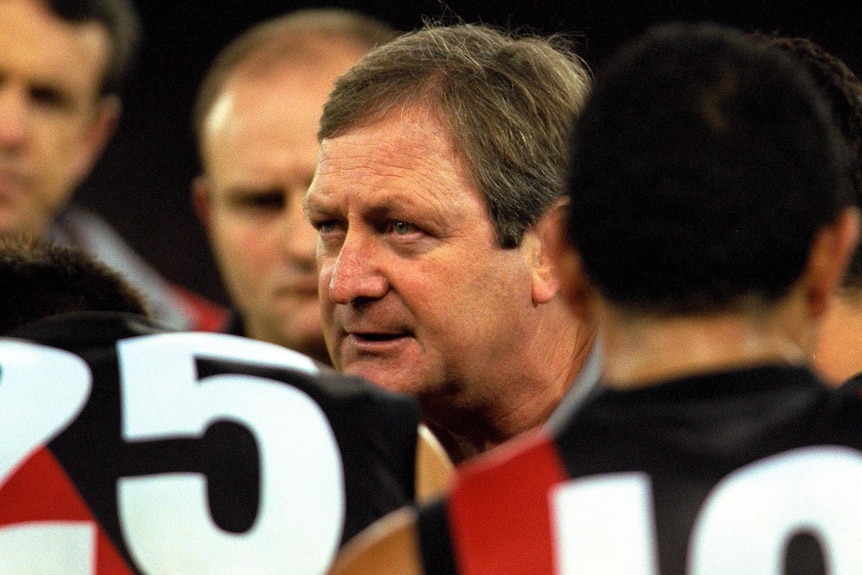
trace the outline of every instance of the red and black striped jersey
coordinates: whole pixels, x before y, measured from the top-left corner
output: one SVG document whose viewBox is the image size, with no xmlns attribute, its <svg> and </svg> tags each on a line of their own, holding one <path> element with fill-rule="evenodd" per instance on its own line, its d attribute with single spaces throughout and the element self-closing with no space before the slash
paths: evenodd
<svg viewBox="0 0 862 575">
<path fill-rule="evenodd" d="M 638 390 L 620 391 L 599 388 L 553 432 L 545 430 L 523 438 L 463 467 L 448 498 L 420 508 L 418 528 L 425 573 L 469 575 L 683 575 L 750 573 L 784 575 L 803 573 L 856 574 L 862 567 L 862 489 L 862 397 L 827 388 L 809 370 L 792 367 L 764 367 L 692 377 Z"/>
<path fill-rule="evenodd" d="M 341 376 L 292 351 L 274 345 L 223 334 L 166 331 L 136 316 L 91 313 L 71 314 L 33 323 L 0 342 L 0 571 L 12 573 L 64 573 L 72 575 L 207 573 L 322 573 L 341 543 L 382 515 L 413 500 L 418 410 L 412 399 L 387 393 L 358 379 Z"/>
</svg>

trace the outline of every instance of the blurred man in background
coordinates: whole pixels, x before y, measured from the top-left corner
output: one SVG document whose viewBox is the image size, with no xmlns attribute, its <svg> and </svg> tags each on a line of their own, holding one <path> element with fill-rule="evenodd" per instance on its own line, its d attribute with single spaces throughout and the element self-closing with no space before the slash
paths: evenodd
<svg viewBox="0 0 862 575">
<path fill-rule="evenodd" d="M 137 15 L 131 3 L 125 0 L 0 0 L 0 235 L 42 237 L 83 248 L 126 277 L 143 294 L 154 317 L 177 329 L 214 329 L 222 319 L 221 309 L 165 280 L 130 248 L 107 223 L 92 213 L 68 204 L 74 191 L 91 170 L 114 131 L 120 115 L 120 96 L 139 42 L 140 30 Z"/>
<path fill-rule="evenodd" d="M 365 15 L 337 9 L 308 9 L 263 22 L 244 33 L 228 45 L 215 60 L 202 83 L 195 110 L 195 124 L 204 173 L 193 184 L 193 203 L 208 233 L 212 249 L 225 286 L 236 310 L 226 331 L 290 347 L 329 364 L 329 357 L 323 340 L 317 294 L 316 233 L 303 217 L 302 200 L 314 174 L 318 151 L 317 130 L 323 106 L 335 80 L 370 49 L 395 37 L 395 30 Z"/>
</svg>

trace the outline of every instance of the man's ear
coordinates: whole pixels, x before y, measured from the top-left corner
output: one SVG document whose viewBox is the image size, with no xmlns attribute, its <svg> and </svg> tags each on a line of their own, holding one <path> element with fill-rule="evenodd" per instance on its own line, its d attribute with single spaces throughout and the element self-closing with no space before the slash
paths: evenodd
<svg viewBox="0 0 862 575">
<path fill-rule="evenodd" d="M 546 235 L 546 245 L 547 253 L 557 279 L 559 292 L 573 312 L 580 318 L 586 320 L 592 320 L 591 300 L 595 297 L 595 292 L 584 270 L 580 256 L 568 241 L 566 229 L 565 205 L 561 207 L 557 218 L 551 223 Z"/>
<path fill-rule="evenodd" d="M 212 209 L 211 187 L 205 176 L 199 175 L 192 180 L 191 191 L 191 197 L 193 206 L 198 217 L 204 227 L 208 229 L 210 225 Z"/>
<path fill-rule="evenodd" d="M 550 208 L 530 230 L 529 234 L 533 239 L 530 261 L 532 278 L 532 299 L 535 304 L 547 303 L 557 296 L 560 290 L 559 277 L 550 251 L 554 237 L 554 228 L 565 223 L 565 208 L 568 199 L 560 199 Z"/>
<path fill-rule="evenodd" d="M 817 231 L 809 252 L 809 256 L 801 279 L 805 283 L 808 303 L 812 317 L 819 317 L 824 313 L 829 301 L 843 279 L 849 262 L 858 244 L 860 229 L 860 216 L 857 208 L 846 208 L 834 221 Z"/>
<path fill-rule="evenodd" d="M 76 186 L 88 176 L 104 150 L 109 140 L 116 130 L 119 120 L 122 106 L 118 97 L 114 95 L 109 95 L 101 98 L 98 104 L 94 117 L 82 137 L 81 144 L 77 149 L 73 167 Z"/>
</svg>

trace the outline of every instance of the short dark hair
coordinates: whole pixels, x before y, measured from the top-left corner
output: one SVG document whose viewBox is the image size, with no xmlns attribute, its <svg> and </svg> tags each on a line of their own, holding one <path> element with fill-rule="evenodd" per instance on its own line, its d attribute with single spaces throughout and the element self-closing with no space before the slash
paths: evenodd
<svg viewBox="0 0 862 575">
<path fill-rule="evenodd" d="M 43 0 L 53 13 L 62 19 L 78 25 L 87 22 L 97 22 L 103 25 L 109 34 L 111 42 L 107 64 L 101 81 L 100 90 L 101 95 L 121 93 L 128 78 L 140 44 L 142 31 L 139 16 L 131 0 Z"/>
<path fill-rule="evenodd" d="M 0 242 L 0 310 L 0 333 L 4 333 L 33 321 L 59 314 L 80 311 L 101 311 L 122 312 L 147 315 L 147 309 L 143 297 L 118 274 L 80 249 L 61 246 L 37 239 L 3 238 Z"/>
<path fill-rule="evenodd" d="M 826 107 L 802 65 L 778 51 L 757 46 L 738 31 L 710 24 L 670 24 L 653 29 L 618 53 L 600 75 L 574 134 L 571 159 L 568 237 L 580 255 L 587 275 L 603 296 L 616 305 L 635 311 L 671 314 L 698 314 L 727 311 L 751 304 L 770 304 L 787 294 L 803 270 L 815 232 L 852 204 L 840 142 Z"/>
<path fill-rule="evenodd" d="M 858 207 L 862 208 L 862 80 L 839 58 L 829 53 L 821 46 L 807 38 L 781 36 L 775 33 L 765 34 L 752 34 L 755 41 L 780 49 L 801 61 L 813 78 L 829 106 L 834 120 L 848 147 L 848 165 L 854 189 L 854 196 Z M 857 249 L 851 261 L 844 282 L 844 286 L 862 290 L 862 249 Z"/>
<path fill-rule="evenodd" d="M 591 86 L 591 74 L 567 38 L 558 35 L 548 37 L 503 30 L 485 25 L 464 24 L 448 25 L 428 21 L 422 29 L 412 32 L 372 51 L 338 79 L 321 118 L 320 139 L 332 138 L 382 119 L 390 111 L 408 103 L 428 106 L 441 118 L 477 189 L 484 195 L 499 245 L 507 249 L 519 246 L 524 234 L 565 192 L 568 135 Z"/>
</svg>

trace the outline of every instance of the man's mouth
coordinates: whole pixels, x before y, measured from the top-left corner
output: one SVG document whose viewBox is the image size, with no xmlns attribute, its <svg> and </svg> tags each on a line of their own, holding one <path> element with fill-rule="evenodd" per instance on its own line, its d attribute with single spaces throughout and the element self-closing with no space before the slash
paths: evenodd
<svg viewBox="0 0 862 575">
<path fill-rule="evenodd" d="M 405 334 L 397 333 L 352 333 L 351 335 L 358 340 L 373 342 L 383 342 L 390 341 L 404 337 L 405 337 Z"/>
</svg>

